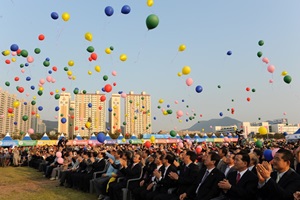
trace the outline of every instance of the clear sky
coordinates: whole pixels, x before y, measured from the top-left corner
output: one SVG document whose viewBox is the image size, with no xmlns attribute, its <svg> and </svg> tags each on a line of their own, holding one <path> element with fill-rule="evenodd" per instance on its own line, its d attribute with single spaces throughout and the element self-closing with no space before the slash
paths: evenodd
<svg viewBox="0 0 300 200">
<path fill-rule="evenodd" d="M 48 93 L 65 87 L 67 92 L 73 93 L 75 86 L 90 93 L 100 89 L 106 84 L 117 84 L 108 96 L 119 91 L 140 93 L 144 91 L 152 96 L 152 131 L 188 128 L 196 123 L 213 118 L 221 118 L 219 113 L 239 120 L 252 122 L 285 117 L 292 123 L 300 123 L 300 79 L 300 38 L 300 0 L 283 1 L 279 0 L 253 0 L 249 1 L 233 0 L 228 1 L 176 0 L 155 0 L 152 7 L 147 6 L 147 0 L 90 0 L 86 1 L 56 0 L 2 0 L 0 8 L 0 41 L 1 51 L 9 49 L 12 44 L 17 44 L 20 49 L 26 49 L 35 60 L 21 72 L 20 64 L 27 62 L 25 58 L 17 56 L 1 56 L 0 87 L 30 101 L 36 96 L 37 106 L 43 106 L 44 110 L 39 113 L 42 119 L 55 120 L 57 113 L 54 109 L 59 103 Z M 150 13 L 159 16 L 159 25 L 154 29 L 148 31 L 145 21 Z M 42 96 L 37 95 L 39 80 L 50 75 L 56 82 L 43 84 L 44 92 Z M 88 46 L 93 46 L 98 56 L 98 60 L 91 62 L 87 60 L 90 55 L 86 50 Z M 74 61 L 74 66 L 69 68 L 77 78 L 71 81 L 64 70 L 70 60 Z M 286 71 L 292 78 L 292 83 L 286 84 L 283 80 L 282 71 Z M 187 75 L 177 76 L 184 66 L 190 66 L 191 72 Z M 132 10 L 128 15 L 121 14 L 121 7 L 128 4 Z M 114 14 L 108 17 L 103 10 L 108 6 L 114 7 Z M 161 110 L 157 106 L 174 111 L 171 115 L 163 115 Z M 63 21 L 62 16 L 63 11 L 69 13 L 70 17 L 69 21 Z M 93 35 L 93 40 L 88 42 L 85 38 L 86 31 Z M 111 45 L 115 48 L 109 56 L 104 50 Z M 53 20 L 50 16 L 53 11 L 59 14 L 58 20 Z M 42 64 L 46 58 L 50 58 L 50 66 L 46 67 Z M 266 69 L 270 65 L 275 65 L 275 70 L 272 74 Z M 184 114 L 180 119 L 176 119 L 176 113 L 180 109 Z M 121 54 L 127 54 L 127 61 L 123 62 L 119 59 Z M 22 94 L 16 91 L 16 86 L 22 86 L 25 90 Z M 186 85 L 186 78 L 191 78 L 194 83 L 190 86 Z M 179 52 L 178 47 L 182 44 L 186 45 L 185 51 Z M 200 94 L 194 90 L 199 85 L 204 88 Z M 16 58 L 16 62 L 5 64 L 5 60 Z M 57 66 L 57 72 L 47 73 L 53 66 Z M 100 74 L 93 69 L 97 64 L 101 67 Z M 46 37 L 43 41 L 37 40 L 40 33 Z M 263 56 L 269 59 L 269 65 L 262 62 Z M 41 54 L 34 54 L 35 48 L 41 48 Z M 264 54 L 260 59 L 256 55 L 259 50 Z M 263 46 L 258 45 L 259 40 L 265 41 Z M 191 116 L 195 114 L 195 119 L 186 121 Z M 234 115 L 226 109 L 235 109 Z M 112 76 L 113 69 L 117 72 L 117 76 Z M 103 80 L 104 75 L 108 75 L 108 81 Z M 10 81 L 10 87 L 5 86 L 6 81 Z M 19 82 L 14 81 L 15 76 L 20 78 Z M 165 103 L 159 104 L 159 99 L 163 99 Z M 90 69 L 93 75 L 87 75 Z M 26 81 L 26 77 L 30 77 L 31 81 Z M 226 55 L 229 50 L 233 55 Z M 34 84 L 35 90 L 29 89 Z M 251 89 L 248 93 L 246 87 Z"/>
</svg>

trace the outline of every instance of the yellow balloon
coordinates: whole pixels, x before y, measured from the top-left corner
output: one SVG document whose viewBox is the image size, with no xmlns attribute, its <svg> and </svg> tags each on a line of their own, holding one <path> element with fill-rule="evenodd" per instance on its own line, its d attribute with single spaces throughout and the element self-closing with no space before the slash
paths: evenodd
<svg viewBox="0 0 300 200">
<path fill-rule="evenodd" d="M 11 117 L 14 117 L 14 113 L 11 113 Z"/>
<path fill-rule="evenodd" d="M 1 53 L 5 56 L 6 56 L 10 55 L 10 51 L 8 50 L 6 50 Z"/>
<path fill-rule="evenodd" d="M 254 142 L 258 141 L 257 140 L 257 138 L 253 138 Z"/>
<path fill-rule="evenodd" d="M 59 93 L 59 90 L 57 89 L 54 91 L 57 93 Z"/>
<path fill-rule="evenodd" d="M 167 111 L 163 111 L 163 115 L 168 115 L 168 112 Z"/>
<path fill-rule="evenodd" d="M 181 44 L 178 49 L 180 51 L 184 51 L 186 48 L 187 47 L 183 44 Z"/>
<path fill-rule="evenodd" d="M 18 108 L 20 104 L 20 102 L 18 101 L 14 101 L 13 103 L 13 107 L 16 108 Z"/>
<path fill-rule="evenodd" d="M 62 18 L 64 21 L 68 21 L 70 18 L 70 17 L 69 13 L 65 12 L 62 14 Z"/>
<path fill-rule="evenodd" d="M 286 71 L 282 71 L 281 75 L 284 76 L 285 76 L 289 73 Z"/>
<path fill-rule="evenodd" d="M 33 96 L 33 99 L 36 100 L 36 96 Z"/>
<path fill-rule="evenodd" d="M 153 144 L 155 141 L 155 136 L 152 135 L 150 138 L 150 140 Z"/>
<path fill-rule="evenodd" d="M 45 89 L 43 87 L 39 87 L 39 90 L 42 91 Z"/>
<path fill-rule="evenodd" d="M 181 77 L 182 75 L 181 71 L 180 73 L 179 71 L 177 74 L 178 77 Z"/>
<path fill-rule="evenodd" d="M 183 120 L 179 120 L 180 124 L 182 121 Z"/>
<path fill-rule="evenodd" d="M 124 138 L 122 138 L 122 142 L 126 142 L 126 139 Z"/>
<path fill-rule="evenodd" d="M 68 62 L 69 67 L 70 66 L 74 66 L 74 62 L 75 61 L 71 60 L 69 61 Z"/>
<path fill-rule="evenodd" d="M 14 62 L 16 61 L 16 58 L 12 58 L 11 61 Z"/>
<path fill-rule="evenodd" d="M 68 70 L 70 71 L 67 71 L 67 75 L 70 76 L 72 76 L 72 71 Z"/>
<path fill-rule="evenodd" d="M 206 129 L 202 128 L 202 132 L 204 132 L 204 130 Z"/>
<path fill-rule="evenodd" d="M 120 60 L 124 62 L 125 60 L 126 62 L 127 58 L 126 54 L 121 54 L 120 56 Z"/>
<path fill-rule="evenodd" d="M 92 41 L 93 37 L 93 35 L 89 32 L 88 31 L 85 35 L 85 39 L 89 41 Z"/>
<path fill-rule="evenodd" d="M 266 127 L 262 126 L 260 128 L 259 126 L 258 132 L 262 135 L 266 135 L 268 131 Z"/>
<path fill-rule="evenodd" d="M 141 139 L 141 142 L 144 143 L 144 139 Z"/>
<path fill-rule="evenodd" d="M 128 114 L 125 114 L 125 117 L 128 117 Z"/>
<path fill-rule="evenodd" d="M 36 114 L 36 117 L 39 118 L 40 116 L 40 114 Z"/>
<path fill-rule="evenodd" d="M 100 66 L 96 65 L 98 66 L 95 66 L 95 70 L 96 72 L 100 72 L 101 70 Z"/>
<path fill-rule="evenodd" d="M 113 106 L 113 109 L 117 109 L 117 106 Z"/>
<path fill-rule="evenodd" d="M 88 74 L 88 75 L 92 75 L 92 73 L 89 69 Z"/>
<path fill-rule="evenodd" d="M 182 69 L 182 74 L 187 75 L 191 72 L 191 70 L 189 66 L 184 66 Z"/>
<path fill-rule="evenodd" d="M 154 2 L 153 0 L 147 0 L 147 4 L 149 7 L 153 6 Z"/>
<path fill-rule="evenodd" d="M 163 99 L 159 99 L 159 103 L 161 104 L 165 101 Z"/>
<path fill-rule="evenodd" d="M 76 76 L 72 76 L 72 80 L 76 80 Z"/>
<path fill-rule="evenodd" d="M 106 54 L 110 54 L 111 53 L 111 49 L 110 48 L 106 48 L 105 51 Z"/>
<path fill-rule="evenodd" d="M 91 123 L 90 122 L 86 122 L 85 125 L 86 128 L 90 128 L 91 127 Z"/>
</svg>

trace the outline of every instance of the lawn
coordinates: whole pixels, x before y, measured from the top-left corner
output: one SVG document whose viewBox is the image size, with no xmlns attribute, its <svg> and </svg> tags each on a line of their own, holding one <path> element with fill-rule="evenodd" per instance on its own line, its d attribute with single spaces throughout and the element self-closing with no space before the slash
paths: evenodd
<svg viewBox="0 0 300 200">
<path fill-rule="evenodd" d="M 84 193 L 73 189 L 62 187 L 57 187 L 59 180 L 51 181 L 48 179 L 43 177 L 41 172 L 37 172 L 35 169 L 27 167 L 0 167 L 0 200 L 53 200 L 90 200 L 97 199 L 95 194 Z"/>
</svg>

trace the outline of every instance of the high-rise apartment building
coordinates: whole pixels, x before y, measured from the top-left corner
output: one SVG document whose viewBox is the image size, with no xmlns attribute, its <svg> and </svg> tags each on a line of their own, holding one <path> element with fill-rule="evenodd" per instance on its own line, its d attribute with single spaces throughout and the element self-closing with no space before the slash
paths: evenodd
<svg viewBox="0 0 300 200">
<path fill-rule="evenodd" d="M 110 129 L 112 134 L 114 134 L 116 131 L 120 131 L 121 125 L 121 112 L 120 95 L 118 94 L 112 94 L 111 98 L 109 102 L 110 107 L 108 108 L 110 109 L 109 116 Z"/>
<path fill-rule="evenodd" d="M 75 95 L 75 103 L 74 116 L 75 116 L 74 120 L 75 134 L 79 134 L 78 133 L 82 136 L 89 136 L 94 132 L 104 132 L 106 129 L 106 106 L 105 101 L 100 100 L 101 96 L 105 96 L 105 94 L 101 94 L 98 90 L 96 93 L 80 94 Z"/>
<path fill-rule="evenodd" d="M 60 133 L 69 134 L 69 127 L 70 129 L 69 122 L 69 114 L 70 108 L 71 94 L 69 93 L 61 93 L 60 96 L 59 103 L 58 120 L 58 132 Z"/>
<path fill-rule="evenodd" d="M 151 123 L 151 97 L 150 95 L 143 92 L 140 94 L 135 94 L 131 91 L 126 97 L 125 102 L 125 123 L 126 121 L 125 129 L 125 133 L 128 133 L 133 135 L 138 136 L 141 134 L 147 133 L 151 133 L 152 132 Z"/>
</svg>

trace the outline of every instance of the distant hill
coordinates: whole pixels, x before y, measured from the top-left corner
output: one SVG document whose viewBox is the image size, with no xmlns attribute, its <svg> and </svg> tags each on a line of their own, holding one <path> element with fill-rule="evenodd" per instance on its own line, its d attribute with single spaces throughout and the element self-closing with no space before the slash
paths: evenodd
<svg viewBox="0 0 300 200">
<path fill-rule="evenodd" d="M 193 131 L 202 131 L 203 128 L 206 132 L 208 132 L 212 131 L 212 127 L 211 129 L 210 126 L 214 127 L 215 126 L 224 126 L 237 125 L 237 124 L 242 122 L 235 119 L 228 117 L 223 117 L 225 118 L 215 119 L 211 119 L 207 121 L 198 121 L 200 122 L 193 125 L 193 126 L 188 129 L 184 129 L 186 130 Z"/>
<path fill-rule="evenodd" d="M 44 124 L 45 122 L 46 128 L 46 132 L 48 133 L 53 130 L 57 131 L 58 126 L 58 122 L 56 121 L 43 120 Z"/>
</svg>

